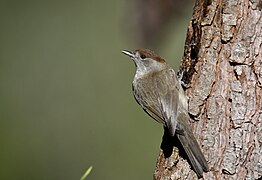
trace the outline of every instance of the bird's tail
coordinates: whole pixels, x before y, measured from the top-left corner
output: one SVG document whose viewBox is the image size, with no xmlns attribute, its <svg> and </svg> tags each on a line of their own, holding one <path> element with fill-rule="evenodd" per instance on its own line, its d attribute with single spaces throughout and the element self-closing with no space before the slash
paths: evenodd
<svg viewBox="0 0 262 180">
<path fill-rule="evenodd" d="M 176 134 L 180 142 L 188 157 L 193 169 L 196 173 L 198 177 L 202 177 L 203 173 L 209 171 L 208 165 L 206 160 L 197 142 L 189 125 L 186 119 L 186 121 L 181 121 L 187 123 L 185 124 L 181 124 L 180 123 L 181 127 L 178 127 L 178 130 Z M 187 117 L 182 117 L 184 118 L 186 118 Z M 177 117 L 180 118 L 182 118 L 181 117 Z"/>
</svg>

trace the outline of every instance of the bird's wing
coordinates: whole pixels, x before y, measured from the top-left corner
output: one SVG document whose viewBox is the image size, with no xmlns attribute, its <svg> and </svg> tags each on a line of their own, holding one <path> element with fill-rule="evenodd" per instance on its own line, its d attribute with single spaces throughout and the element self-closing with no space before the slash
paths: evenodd
<svg viewBox="0 0 262 180">
<path fill-rule="evenodd" d="M 165 75 L 161 74 L 153 74 L 154 77 L 150 77 L 141 79 L 136 84 L 136 86 L 133 85 L 134 96 L 136 100 L 144 110 L 148 114 L 157 121 L 163 124 L 168 127 L 170 134 L 173 136 L 175 133 L 177 125 L 177 121 L 178 97 L 179 93 L 178 86 L 176 83 L 177 81 L 175 72 L 169 69 L 163 73 L 167 73 Z M 147 87 L 144 87 L 146 83 Z M 150 84 L 150 86 L 147 85 Z"/>
<path fill-rule="evenodd" d="M 159 96 L 159 102 L 161 109 L 161 113 L 163 117 L 171 135 L 174 136 L 175 132 L 177 128 L 177 119 L 178 101 L 178 93 L 176 89 L 169 89 L 171 90 L 167 91 L 165 95 Z"/>
<path fill-rule="evenodd" d="M 154 99 L 156 98 L 156 97 L 152 91 L 146 92 L 145 93 L 145 88 L 141 87 L 142 86 L 138 86 L 134 87 L 133 85 L 133 91 L 135 99 L 140 106 L 142 107 L 145 112 L 155 120 L 160 123 L 165 124 L 165 122 L 163 116 L 162 116 L 160 108 L 158 104 L 156 104 Z"/>
<path fill-rule="evenodd" d="M 156 108 L 157 107 L 147 106 L 144 108 L 143 108 L 146 113 L 158 122 L 164 124 L 165 124 L 165 120 L 163 119 L 162 114 L 161 114 L 157 111 L 155 110 Z"/>
</svg>

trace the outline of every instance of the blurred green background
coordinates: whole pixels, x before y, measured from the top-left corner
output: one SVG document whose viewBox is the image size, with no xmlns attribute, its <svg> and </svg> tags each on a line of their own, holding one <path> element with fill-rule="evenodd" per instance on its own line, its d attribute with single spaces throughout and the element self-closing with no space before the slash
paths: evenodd
<svg viewBox="0 0 262 180">
<path fill-rule="evenodd" d="M 48 179 L 65 180 L 80 179 L 89 166 L 93 165 L 93 170 L 87 179 L 105 179 L 109 180 L 136 179 L 152 179 L 163 131 L 161 125 L 154 122 L 146 115 L 136 103 L 131 93 L 131 84 L 135 69 L 134 64 L 125 56 L 120 53 L 122 49 L 134 49 L 139 48 L 141 44 L 137 43 L 135 30 L 131 30 L 129 20 L 135 16 L 128 1 L 114 0 L 110 1 L 88 0 L 65 1 L 15 0 L 1 0 L 0 5 L 0 110 L 0 179 Z M 154 49 L 177 68 L 183 53 L 186 29 L 192 13 L 192 1 L 188 8 L 180 7 L 185 11 L 166 27 L 165 37 L 156 45 Z"/>
</svg>

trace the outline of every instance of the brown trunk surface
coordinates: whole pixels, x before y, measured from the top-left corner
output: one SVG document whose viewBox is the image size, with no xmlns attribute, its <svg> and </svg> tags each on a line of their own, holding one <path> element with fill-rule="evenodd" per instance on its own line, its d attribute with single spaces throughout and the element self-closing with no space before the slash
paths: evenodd
<svg viewBox="0 0 262 180">
<path fill-rule="evenodd" d="M 188 28 L 186 43 L 183 60 L 180 69 L 184 82 L 190 86 L 185 90 L 189 98 L 189 112 L 196 121 L 192 122 L 194 133 L 208 162 L 210 170 L 208 173 L 204 173 L 203 179 L 258 179 L 262 177 L 262 68 L 262 2 L 258 0 L 197 0 L 195 6 L 192 19 Z M 179 156 L 177 148 L 173 148 L 173 153 L 169 158 L 165 158 L 162 151 L 160 153 L 154 175 L 154 179 L 197 179 L 196 175 L 186 160 Z"/>
</svg>

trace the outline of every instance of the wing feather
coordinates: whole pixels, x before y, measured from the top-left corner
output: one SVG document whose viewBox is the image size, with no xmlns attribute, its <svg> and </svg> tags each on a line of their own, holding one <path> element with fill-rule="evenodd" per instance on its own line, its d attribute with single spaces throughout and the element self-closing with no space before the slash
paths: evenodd
<svg viewBox="0 0 262 180">
<path fill-rule="evenodd" d="M 172 136 L 175 134 L 177 123 L 178 98 L 178 89 L 176 83 L 176 76 L 174 71 L 169 69 L 165 70 L 166 75 L 163 77 L 163 71 L 157 73 L 152 74 L 142 78 L 135 80 L 138 82 L 133 83 L 133 88 L 134 96 L 136 100 L 144 110 L 148 114 L 157 121 L 163 124 L 168 127 L 169 131 Z"/>
</svg>

